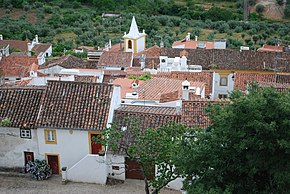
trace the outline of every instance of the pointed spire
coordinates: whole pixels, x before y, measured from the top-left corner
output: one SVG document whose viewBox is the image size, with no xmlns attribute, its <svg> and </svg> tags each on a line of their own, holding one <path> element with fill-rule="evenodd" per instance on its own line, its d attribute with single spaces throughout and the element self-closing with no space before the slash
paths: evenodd
<svg viewBox="0 0 290 194">
<path fill-rule="evenodd" d="M 131 24 L 129 33 L 124 35 L 124 37 L 129 38 L 136 38 L 140 37 L 141 33 L 140 35 L 137 24 L 134 16 L 133 16 Z"/>
</svg>

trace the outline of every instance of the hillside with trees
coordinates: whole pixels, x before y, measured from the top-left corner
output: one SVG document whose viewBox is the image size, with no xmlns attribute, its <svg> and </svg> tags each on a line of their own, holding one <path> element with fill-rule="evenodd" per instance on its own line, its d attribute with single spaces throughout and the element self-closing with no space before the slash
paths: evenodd
<svg viewBox="0 0 290 194">
<path fill-rule="evenodd" d="M 200 40 L 206 40 L 210 41 L 214 39 L 226 38 L 228 43 L 228 48 L 238 48 L 243 45 L 255 49 L 264 44 L 289 44 L 290 36 L 289 10 L 290 4 L 289 0 L 280 6 L 285 7 L 285 19 L 279 21 L 272 21 L 264 18 L 263 14 L 265 7 L 258 6 L 260 1 L 249 0 L 250 7 L 255 7 L 256 11 L 249 14 L 249 23 L 242 22 L 243 16 L 242 0 L 230 0 L 226 1 L 212 0 L 203 1 L 197 0 L 140 0 L 136 1 L 128 0 L 76 0 L 72 1 L 64 0 L 42 0 L 37 1 L 27 0 L 0 0 L 0 34 L 3 34 L 5 39 L 27 39 L 32 40 L 36 33 L 42 42 L 52 42 L 54 45 L 54 52 L 56 55 L 61 53 L 64 49 L 69 50 L 81 45 L 85 45 L 98 47 L 103 47 L 106 42 L 111 38 L 113 44 L 120 42 L 122 36 L 124 32 L 129 30 L 131 18 L 135 15 L 140 30 L 144 29 L 147 34 L 147 48 L 163 41 L 166 47 L 170 47 L 173 41 L 183 39 L 189 31 L 193 37 L 198 36 Z M 103 18 L 101 13 L 116 13 L 121 14 L 121 17 L 111 17 Z M 277 0 L 277 4 L 282 3 Z"/>
</svg>

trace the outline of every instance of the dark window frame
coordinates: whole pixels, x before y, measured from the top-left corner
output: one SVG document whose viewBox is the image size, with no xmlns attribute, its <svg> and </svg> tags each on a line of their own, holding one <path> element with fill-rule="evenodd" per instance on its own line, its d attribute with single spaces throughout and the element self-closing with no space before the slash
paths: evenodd
<svg viewBox="0 0 290 194">
<path fill-rule="evenodd" d="M 31 129 L 26 129 L 20 128 L 20 137 L 26 139 L 31 139 L 32 138 L 31 133 Z M 22 132 L 23 130 L 24 132 L 25 133 Z M 22 135 L 25 134 L 26 134 L 26 135 Z M 28 134 L 28 137 L 27 135 Z"/>
</svg>

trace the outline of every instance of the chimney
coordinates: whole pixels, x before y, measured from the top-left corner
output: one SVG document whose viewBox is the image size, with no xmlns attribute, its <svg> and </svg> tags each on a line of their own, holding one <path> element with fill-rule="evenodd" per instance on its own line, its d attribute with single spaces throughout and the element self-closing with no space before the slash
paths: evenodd
<svg viewBox="0 0 290 194">
<path fill-rule="evenodd" d="M 198 39 L 198 36 L 195 36 L 195 41 L 199 40 Z"/>
<path fill-rule="evenodd" d="M 109 39 L 109 49 L 113 48 L 112 47 L 111 39 Z"/>
<path fill-rule="evenodd" d="M 181 102 L 180 101 L 176 101 L 176 112 L 178 115 L 181 111 Z"/>
<path fill-rule="evenodd" d="M 190 41 L 190 33 L 188 33 L 186 37 L 186 41 Z"/>
<path fill-rule="evenodd" d="M 122 40 L 120 40 L 120 51 L 123 51 Z"/>
<path fill-rule="evenodd" d="M 164 48 L 164 44 L 162 40 L 160 43 L 160 48 Z"/>
<path fill-rule="evenodd" d="M 145 30 L 143 28 L 143 34 L 145 34 Z"/>
<path fill-rule="evenodd" d="M 35 42 L 38 43 L 38 35 L 35 35 Z"/>
<path fill-rule="evenodd" d="M 182 82 L 182 99 L 187 100 L 189 100 L 189 90 L 190 82 L 186 80 Z"/>
<path fill-rule="evenodd" d="M 1 33 L 0 38 L 0 40 L 3 40 L 3 35 Z"/>
</svg>

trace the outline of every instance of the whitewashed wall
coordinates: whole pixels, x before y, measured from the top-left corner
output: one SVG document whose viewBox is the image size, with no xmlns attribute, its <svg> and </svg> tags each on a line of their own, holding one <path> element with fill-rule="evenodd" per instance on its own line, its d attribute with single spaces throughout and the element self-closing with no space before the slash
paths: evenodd
<svg viewBox="0 0 290 194">
<path fill-rule="evenodd" d="M 24 157 L 24 151 L 30 152 L 34 152 L 34 157 L 36 160 L 39 156 L 38 155 L 37 134 L 36 130 L 31 130 L 31 134 L 32 138 L 28 139 L 20 138 L 20 129 L 18 128 L 7 128 L 1 127 L 0 130 L 0 167 L 5 167 L 9 168 L 18 167 L 24 167 L 25 162 Z"/>
<path fill-rule="evenodd" d="M 46 75 L 51 74 L 49 75 L 59 74 L 59 72 L 63 69 L 65 68 L 62 67 L 57 65 L 52 67 L 44 69 L 39 69 L 38 71 Z"/>
<path fill-rule="evenodd" d="M 71 168 L 74 165 L 87 155 L 89 154 L 89 140 L 88 133 L 87 131 L 73 130 L 64 130 L 58 129 L 56 130 L 56 134 L 57 144 L 45 144 L 44 129 L 40 127 L 37 131 L 37 135 L 39 144 L 39 152 L 42 158 L 45 159 L 45 154 L 59 154 L 60 164 L 60 169 L 63 167 Z"/>
<path fill-rule="evenodd" d="M 228 92 L 232 92 L 234 88 L 234 82 L 232 78 L 233 74 L 231 73 L 227 76 L 228 80 L 228 85 L 226 86 L 220 86 L 220 77 L 221 77 L 219 73 L 215 73 L 214 76 L 214 94 L 214 98 L 218 98 L 218 95 L 221 94 L 227 94 L 228 96 Z"/>
<path fill-rule="evenodd" d="M 106 184 L 107 176 L 107 166 L 105 162 L 102 162 L 104 157 L 102 156 L 95 155 L 89 154 L 67 171 L 67 179 L 71 181 L 79 182 L 96 183 L 102 184 Z"/>
<path fill-rule="evenodd" d="M 108 154 L 106 158 L 106 160 L 108 171 L 108 177 L 120 180 L 125 180 L 125 170 L 126 172 L 125 165 L 125 157 L 120 155 L 116 155 Z M 119 168 L 119 170 L 114 170 L 112 167 L 114 166 L 118 166 Z"/>
<path fill-rule="evenodd" d="M 144 37 L 137 39 L 137 52 L 140 52 L 145 50 L 145 35 Z"/>
</svg>

